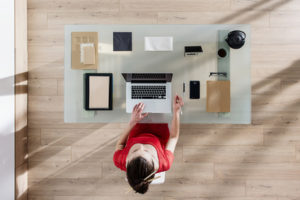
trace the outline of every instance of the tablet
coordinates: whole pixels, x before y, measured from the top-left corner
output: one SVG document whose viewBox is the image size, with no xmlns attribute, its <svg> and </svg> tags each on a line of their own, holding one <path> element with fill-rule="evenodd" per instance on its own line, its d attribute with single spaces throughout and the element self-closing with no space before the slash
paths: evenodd
<svg viewBox="0 0 300 200">
<path fill-rule="evenodd" d="M 85 109 L 88 110 L 112 110 L 112 73 L 87 73 L 83 76 L 85 76 Z"/>
</svg>

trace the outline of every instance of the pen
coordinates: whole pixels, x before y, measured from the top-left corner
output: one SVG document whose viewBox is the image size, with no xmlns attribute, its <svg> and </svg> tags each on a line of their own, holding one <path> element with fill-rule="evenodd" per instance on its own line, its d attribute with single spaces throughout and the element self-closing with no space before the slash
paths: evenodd
<svg viewBox="0 0 300 200">
<path fill-rule="evenodd" d="M 183 93 L 182 97 L 184 100 L 185 92 L 185 82 L 183 82 Z M 180 112 L 181 114 L 182 116 L 182 106 Z"/>
</svg>

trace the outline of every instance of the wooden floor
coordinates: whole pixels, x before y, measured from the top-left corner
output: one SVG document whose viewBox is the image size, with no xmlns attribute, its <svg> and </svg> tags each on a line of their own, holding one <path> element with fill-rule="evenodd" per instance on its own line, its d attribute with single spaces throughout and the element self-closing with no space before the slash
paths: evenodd
<svg viewBox="0 0 300 200">
<path fill-rule="evenodd" d="M 29 200 L 68 200 L 151 199 L 171 200 L 175 199 L 226 200 L 300 200 L 300 194 L 300 33 L 300 0 L 295 0 L 28 0 L 29 90 L 29 177 Z M 125 192 L 130 188 L 124 179 L 124 174 L 114 166 L 112 160 L 114 145 L 125 124 L 64 124 L 63 117 L 64 24 L 225 24 L 243 23 L 252 25 L 252 125 L 183 125 L 178 146 L 175 153 L 175 162 L 167 175 L 165 185 L 151 186 L 149 192 L 144 196 Z"/>
</svg>

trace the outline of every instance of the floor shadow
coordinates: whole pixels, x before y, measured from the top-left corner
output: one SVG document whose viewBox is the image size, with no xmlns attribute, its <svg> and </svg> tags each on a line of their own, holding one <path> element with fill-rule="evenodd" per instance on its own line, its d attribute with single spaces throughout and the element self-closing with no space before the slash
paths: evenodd
<svg viewBox="0 0 300 200">
<path fill-rule="evenodd" d="M 231 20 L 234 19 L 241 17 L 243 19 L 239 20 L 238 19 L 238 23 L 247 23 L 254 20 L 255 19 L 261 17 L 266 12 L 258 12 L 251 15 L 246 18 L 243 18 L 244 13 L 248 11 L 252 11 L 268 3 L 272 3 L 271 2 L 274 4 L 267 6 L 269 7 L 265 10 L 271 11 L 275 10 L 285 4 L 293 0 L 280 1 L 282 0 L 275 1 L 273 0 L 262 0 L 249 7 L 239 10 L 234 13 L 223 18 L 215 22 L 215 24 L 221 24 L 226 23 Z"/>
<path fill-rule="evenodd" d="M 41 132 L 41 144 L 34 149 L 29 152 L 29 158 L 30 168 L 34 168 L 37 165 L 47 161 L 48 160 L 58 160 L 61 158 L 55 158 L 57 154 L 62 154 L 63 159 L 66 159 L 67 162 L 71 163 L 73 159 L 72 156 L 66 155 L 69 151 L 71 154 L 71 149 L 72 145 L 84 145 L 85 142 L 91 144 L 90 147 L 99 146 L 95 143 L 97 143 L 93 137 L 100 139 L 103 134 L 103 139 L 111 139 L 116 133 L 111 132 L 118 129 L 106 129 L 105 126 L 108 125 L 103 123 L 100 125 L 96 125 L 100 128 L 96 129 L 90 129 L 86 128 L 80 129 L 54 129 L 44 129 L 47 133 L 45 138 L 43 138 L 43 134 Z M 98 144 L 101 144 L 106 141 L 101 140 Z M 106 133 L 105 132 L 111 133 L 111 137 Z"/>
<path fill-rule="evenodd" d="M 18 85 L 21 84 L 23 82 L 28 80 L 28 72 L 24 72 L 22 73 L 17 74 L 14 76 L 7 77 L 5 78 L 1 78 L 0 81 L 1 85 L 5 85 L 7 87 L 0 87 L 0 96 L 4 96 L 18 94 L 27 94 L 28 92 L 28 88 L 27 84 Z M 13 87 L 14 89 L 14 90 L 12 89 Z"/>
</svg>

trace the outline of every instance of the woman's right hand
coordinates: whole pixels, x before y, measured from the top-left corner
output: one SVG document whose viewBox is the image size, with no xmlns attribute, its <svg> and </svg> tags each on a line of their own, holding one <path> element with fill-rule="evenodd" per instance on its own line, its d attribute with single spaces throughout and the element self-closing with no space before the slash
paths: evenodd
<svg viewBox="0 0 300 200">
<path fill-rule="evenodd" d="M 180 113 L 181 109 L 181 108 L 184 104 L 183 100 L 180 96 L 176 94 L 173 101 L 173 113 L 178 114 Z"/>
<path fill-rule="evenodd" d="M 130 123 L 129 123 L 132 127 L 140 121 L 149 114 L 147 113 L 142 113 L 143 110 L 145 105 L 145 104 L 141 102 L 137 104 L 136 104 L 133 109 L 131 117 Z"/>
</svg>

